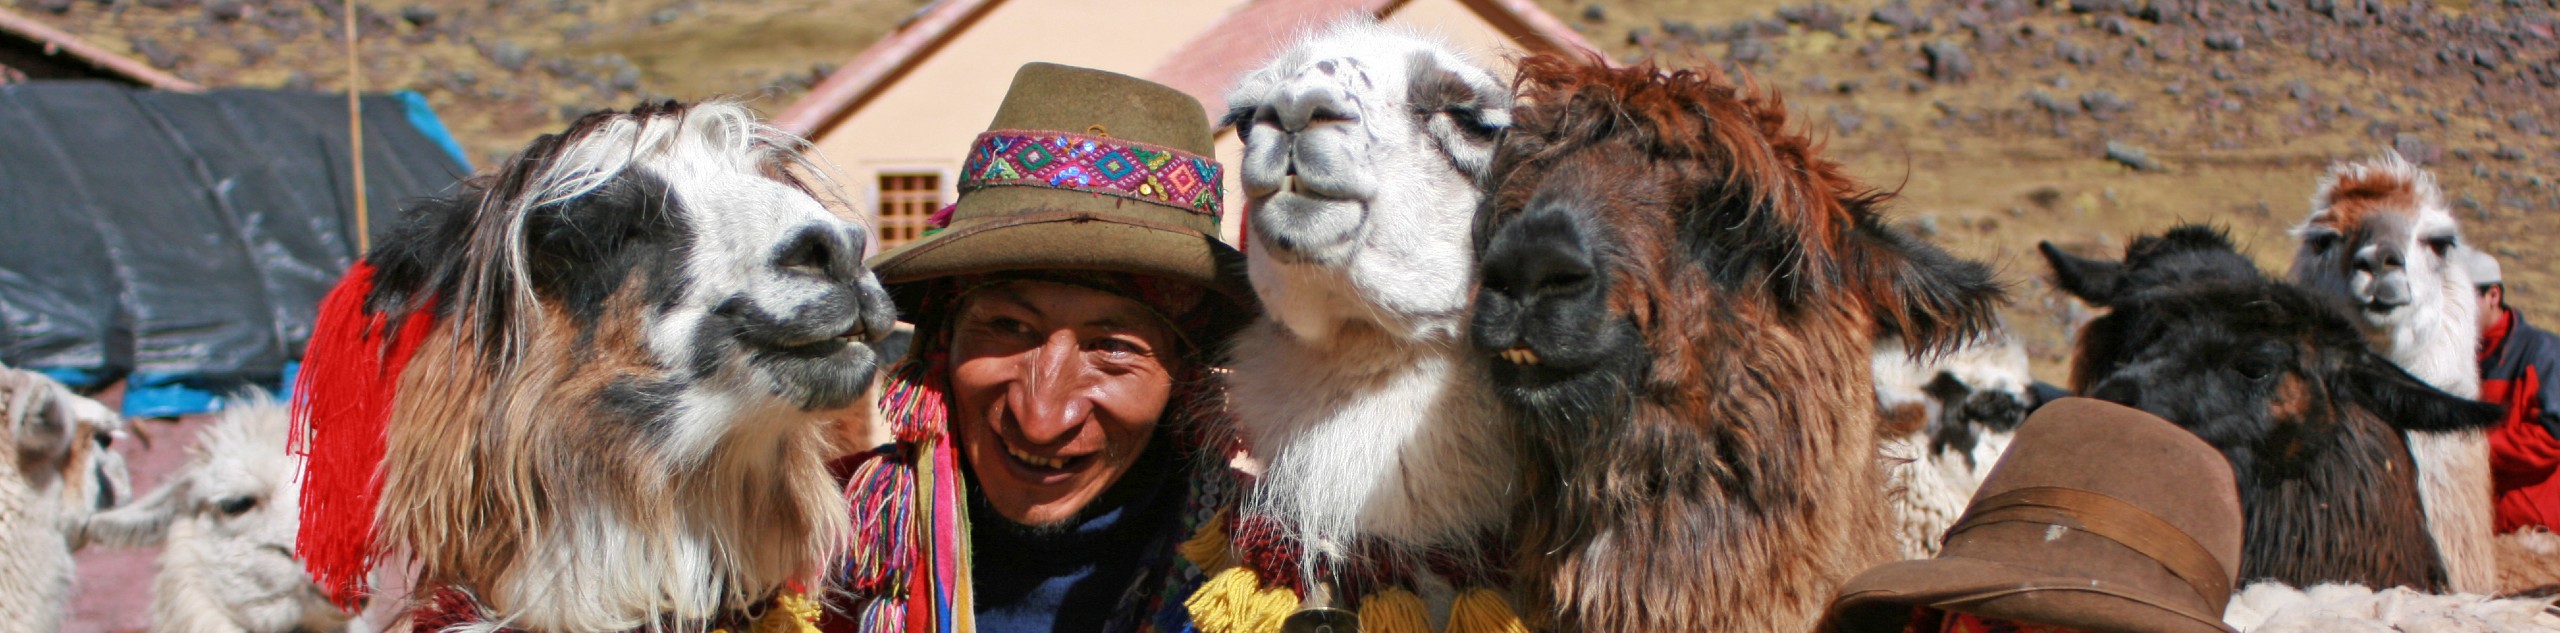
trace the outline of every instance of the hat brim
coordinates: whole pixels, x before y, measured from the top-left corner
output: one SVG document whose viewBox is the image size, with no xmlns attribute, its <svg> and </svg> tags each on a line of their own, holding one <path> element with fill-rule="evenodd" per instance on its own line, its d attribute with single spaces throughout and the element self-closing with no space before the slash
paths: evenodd
<svg viewBox="0 0 2560 633">
<path fill-rule="evenodd" d="M 1137 274 L 1190 282 L 1211 290 L 1247 315 L 1256 306 L 1241 253 L 1212 236 L 1178 225 L 1166 225 L 1078 210 L 1032 212 L 960 222 L 939 233 L 874 257 L 871 267 L 884 285 L 897 286 L 947 277 L 1021 270 L 1081 270 Z M 893 290 L 902 314 L 913 315 L 927 297 Z"/>
<path fill-rule="evenodd" d="M 2229 633 L 2233 630 L 2221 622 L 2218 615 L 2172 606 L 2131 586 L 2097 579 L 2052 576 L 2035 570 L 1992 561 L 1958 557 L 1943 557 L 1935 559 L 1900 561 L 1873 567 L 1845 583 L 1832 607 L 1834 630 L 1846 633 L 1892 633 L 1902 631 L 1914 608 L 1922 606 L 2030 623 L 2054 625 L 2092 633 Z"/>
</svg>

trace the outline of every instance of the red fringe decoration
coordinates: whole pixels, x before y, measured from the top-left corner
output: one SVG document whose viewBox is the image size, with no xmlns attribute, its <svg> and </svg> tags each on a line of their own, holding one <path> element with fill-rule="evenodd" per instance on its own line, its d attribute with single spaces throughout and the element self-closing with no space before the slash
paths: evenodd
<svg viewBox="0 0 2560 633">
<path fill-rule="evenodd" d="M 367 313 L 365 303 L 373 284 L 374 268 L 359 260 L 321 302 L 314 328 L 294 389 L 292 451 L 304 459 L 299 532 L 295 553 L 336 606 L 351 613 L 361 609 L 367 574 L 380 554 L 374 543 L 375 512 L 381 489 L 380 469 L 387 446 L 385 432 L 401 372 L 434 323 L 431 310 L 415 310 L 388 344 L 383 340 L 391 315 Z"/>
</svg>

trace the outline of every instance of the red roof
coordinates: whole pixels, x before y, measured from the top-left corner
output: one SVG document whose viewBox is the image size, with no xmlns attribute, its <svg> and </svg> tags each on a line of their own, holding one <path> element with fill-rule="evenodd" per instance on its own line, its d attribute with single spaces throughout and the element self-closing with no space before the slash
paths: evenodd
<svg viewBox="0 0 2560 633">
<path fill-rule="evenodd" d="M 1213 120 L 1224 113 L 1223 93 L 1237 76 L 1262 64 L 1303 33 L 1323 23 L 1356 12 L 1383 18 L 1405 5 L 1409 0 L 1251 0 L 1191 39 L 1148 74 L 1148 78 L 1186 92 L 1203 102 Z M 1004 0 L 941 0 L 838 70 L 773 119 L 776 126 L 801 136 L 813 136 L 849 116 Z M 1598 51 L 1574 30 L 1537 7 L 1532 0 L 1456 0 L 1531 52 Z"/>
</svg>

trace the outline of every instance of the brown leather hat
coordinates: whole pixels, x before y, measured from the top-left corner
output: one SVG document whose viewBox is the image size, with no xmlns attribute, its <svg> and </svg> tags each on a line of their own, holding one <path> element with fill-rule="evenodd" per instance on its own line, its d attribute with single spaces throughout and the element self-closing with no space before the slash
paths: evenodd
<svg viewBox="0 0 2560 633">
<path fill-rule="evenodd" d="M 1950 529 L 1939 558 L 1879 564 L 1847 582 L 1832 606 L 1832 623 L 1839 632 L 1901 632 L 1917 606 L 2091 632 L 2230 632 L 2220 619 L 2238 572 L 2242 541 L 2242 517 L 2232 471 L 2220 453 L 2188 431 L 2140 410 L 2091 399 L 2067 397 L 2044 406 L 2024 423 L 2000 463 L 1989 474 L 1964 516 Z"/>
<path fill-rule="evenodd" d="M 1223 169 L 1214 159 L 1213 133 L 1200 102 L 1174 88 L 1106 71 L 1034 62 L 1019 69 L 988 131 L 974 141 L 959 177 L 959 195 L 946 229 L 873 258 L 872 268 L 910 318 L 929 299 L 918 282 L 954 276 L 1041 270 L 1123 273 L 1183 281 L 1209 289 L 1245 316 L 1255 301 L 1238 251 L 1218 240 Z M 1216 321 L 1242 323 L 1241 316 Z"/>
</svg>

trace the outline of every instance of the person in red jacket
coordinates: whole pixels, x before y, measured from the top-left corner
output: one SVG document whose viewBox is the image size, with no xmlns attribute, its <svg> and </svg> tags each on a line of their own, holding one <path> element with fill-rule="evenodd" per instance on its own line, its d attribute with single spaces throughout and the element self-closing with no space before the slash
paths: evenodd
<svg viewBox="0 0 2560 633">
<path fill-rule="evenodd" d="M 2496 531 L 2503 533 L 2533 526 L 2560 529 L 2560 453 L 2560 336 L 2528 325 L 2523 315 L 2509 308 L 2503 299 L 2505 290 L 2497 261 L 2486 253 L 2466 249 L 2466 262 L 2477 286 L 2482 334 L 2478 356 L 2481 373 L 2481 399 L 2508 407 L 2508 418 L 2490 432 L 2495 489 Z"/>
</svg>

